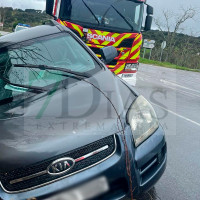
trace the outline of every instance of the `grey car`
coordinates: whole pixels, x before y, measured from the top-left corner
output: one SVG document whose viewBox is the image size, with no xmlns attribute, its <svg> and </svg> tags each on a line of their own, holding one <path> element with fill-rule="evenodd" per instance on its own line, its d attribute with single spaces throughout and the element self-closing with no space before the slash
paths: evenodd
<svg viewBox="0 0 200 200">
<path fill-rule="evenodd" d="M 165 136 L 151 104 L 132 87 L 108 70 L 104 63 L 108 62 L 116 56 L 116 50 L 112 47 L 108 47 L 102 50 L 103 61 L 99 60 L 93 52 L 73 33 L 67 28 L 52 21 L 47 25 L 40 26 L 4 36 L 0 38 L 0 147 L 1 151 L 0 158 L 0 197 L 5 200 L 16 199 L 72 199 L 76 200 L 85 199 L 120 199 L 126 196 L 134 197 L 141 193 L 150 189 L 161 178 L 166 166 L 167 152 Z"/>
</svg>

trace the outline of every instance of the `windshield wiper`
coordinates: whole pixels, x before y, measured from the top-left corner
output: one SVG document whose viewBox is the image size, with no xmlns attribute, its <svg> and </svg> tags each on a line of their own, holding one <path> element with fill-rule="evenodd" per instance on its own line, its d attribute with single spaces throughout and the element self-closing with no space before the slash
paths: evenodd
<svg viewBox="0 0 200 200">
<path fill-rule="evenodd" d="M 87 7 L 90 12 L 94 17 L 97 22 L 98 22 L 98 26 L 100 23 L 96 16 L 91 9 L 86 3 L 84 0 L 82 0 L 83 4 Z"/>
<path fill-rule="evenodd" d="M 47 90 L 40 87 L 26 85 L 13 83 L 8 80 L 8 79 L 1 75 L 0 74 L 0 79 L 1 79 L 8 84 L 16 87 L 24 88 L 30 90 L 35 93 L 42 93 L 47 91 Z"/>
<path fill-rule="evenodd" d="M 121 14 L 112 4 L 111 6 L 120 16 L 128 25 L 131 29 L 131 31 L 133 31 L 133 27 L 130 23 L 126 18 L 126 17 Z"/>
<path fill-rule="evenodd" d="M 90 75 L 86 73 L 78 72 L 67 69 L 56 67 L 49 66 L 45 65 L 40 65 L 24 64 L 14 64 L 14 67 L 18 67 L 22 68 L 20 67 L 28 68 L 44 70 L 48 70 L 61 71 L 67 73 L 72 74 L 76 76 L 78 76 L 84 78 L 89 78 L 90 76 Z"/>
</svg>

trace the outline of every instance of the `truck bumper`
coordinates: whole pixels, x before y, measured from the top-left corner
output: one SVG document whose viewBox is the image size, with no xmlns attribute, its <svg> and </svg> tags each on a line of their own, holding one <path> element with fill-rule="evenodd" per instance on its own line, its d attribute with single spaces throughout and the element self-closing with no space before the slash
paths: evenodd
<svg viewBox="0 0 200 200">
<path fill-rule="evenodd" d="M 120 74 L 118 76 L 128 83 L 128 84 L 132 86 L 136 86 L 137 71 L 133 72 L 135 73 L 126 73 L 128 72 Z"/>
</svg>

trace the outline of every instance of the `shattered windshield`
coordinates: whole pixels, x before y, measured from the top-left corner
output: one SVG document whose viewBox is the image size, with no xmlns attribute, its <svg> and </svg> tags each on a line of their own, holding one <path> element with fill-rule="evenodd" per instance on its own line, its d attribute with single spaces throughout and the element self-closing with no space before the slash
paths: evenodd
<svg viewBox="0 0 200 200">
<path fill-rule="evenodd" d="M 28 89 L 23 86 L 27 85 L 26 86 L 42 88 L 52 85 L 53 86 L 57 83 L 69 78 L 73 76 L 73 74 L 68 74 L 70 76 L 64 76 L 62 75 L 67 73 L 60 70 L 45 70 L 34 68 L 29 68 L 28 65 L 42 65 L 49 66 L 57 68 L 69 70 L 82 73 L 86 72 L 91 75 L 95 73 L 102 68 L 96 63 L 96 62 L 90 55 L 73 37 L 68 34 L 57 34 L 55 35 L 46 37 L 27 42 L 6 48 L 0 49 L 0 100 L 8 97 L 8 96 L 26 92 Z M 14 67 L 17 65 L 22 65 L 22 67 Z M 17 88 L 15 84 L 19 85 Z"/>
<path fill-rule="evenodd" d="M 143 16 L 143 3 L 137 3 L 133 1 L 123 0 L 62 0 L 60 12 L 60 19 L 65 20 L 69 20 L 76 23 L 90 24 L 95 26 L 99 28 L 99 27 L 104 28 L 122 29 L 126 31 L 140 32 L 142 24 Z"/>
</svg>

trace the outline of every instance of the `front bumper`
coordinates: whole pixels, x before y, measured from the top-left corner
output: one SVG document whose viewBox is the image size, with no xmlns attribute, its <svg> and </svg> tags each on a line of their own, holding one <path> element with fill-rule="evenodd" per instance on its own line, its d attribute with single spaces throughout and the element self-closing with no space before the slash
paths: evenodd
<svg viewBox="0 0 200 200">
<path fill-rule="evenodd" d="M 127 176 L 125 160 L 125 150 L 123 140 L 121 134 L 116 135 L 117 144 L 117 148 L 116 152 L 113 156 L 101 163 L 97 165 L 86 170 L 61 180 L 34 190 L 16 194 L 9 194 L 0 189 L 0 197 L 4 200 L 13 199 L 17 200 L 28 199 L 35 197 L 37 199 L 43 199 L 51 196 L 60 191 L 74 187 L 78 184 L 86 182 L 90 180 L 98 177 L 105 176 L 109 183 L 110 187 L 110 191 L 100 199 L 120 199 L 125 196 L 130 194 L 129 185 L 129 177 Z M 129 157 L 131 161 L 131 168 L 133 188 L 132 189 L 135 196 L 142 192 L 150 189 L 159 179 L 163 173 L 165 169 L 166 165 L 166 144 L 163 130 L 160 128 L 148 139 L 137 148 L 134 147 L 130 127 L 127 126 L 125 130 L 127 144 L 129 152 Z"/>
<path fill-rule="evenodd" d="M 167 145 L 165 139 L 164 133 L 161 127 L 154 133 L 154 134 L 135 150 L 135 159 L 137 175 L 137 182 L 139 187 L 138 188 L 137 194 L 147 191 L 152 188 L 155 184 L 160 178 L 164 172 L 166 167 L 167 159 Z"/>
</svg>

